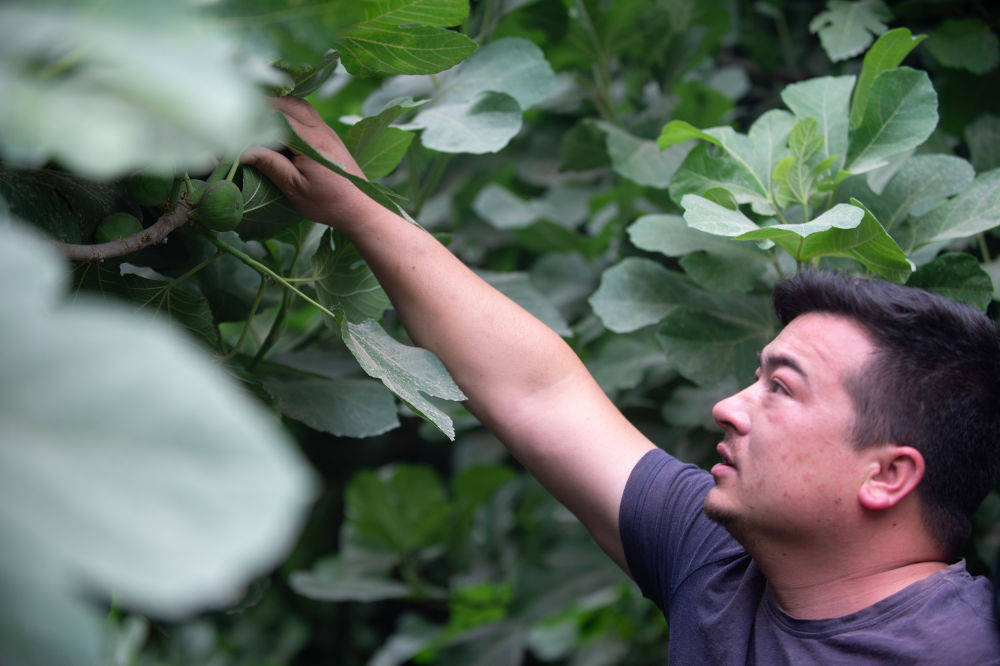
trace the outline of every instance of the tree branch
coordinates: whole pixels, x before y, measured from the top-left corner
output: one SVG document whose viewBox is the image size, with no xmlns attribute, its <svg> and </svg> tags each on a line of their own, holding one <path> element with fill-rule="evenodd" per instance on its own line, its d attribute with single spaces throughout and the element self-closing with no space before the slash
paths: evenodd
<svg viewBox="0 0 1000 666">
<path fill-rule="evenodd" d="M 173 209 L 163 215 L 151 226 L 136 234 L 105 243 L 87 245 L 73 244 L 57 241 L 56 245 L 68 259 L 79 261 L 94 261 L 123 256 L 162 241 L 173 231 L 187 223 L 189 214 L 195 207 L 185 199 L 181 199 Z"/>
</svg>

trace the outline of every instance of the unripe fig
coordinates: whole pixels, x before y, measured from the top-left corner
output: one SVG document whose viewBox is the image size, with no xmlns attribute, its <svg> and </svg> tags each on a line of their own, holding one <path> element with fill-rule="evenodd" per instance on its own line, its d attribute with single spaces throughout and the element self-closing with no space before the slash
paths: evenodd
<svg viewBox="0 0 1000 666">
<path fill-rule="evenodd" d="M 130 196 L 138 203 L 145 206 L 159 206 L 169 201 L 173 187 L 173 178 L 153 175 L 142 171 L 129 177 L 127 183 L 127 188 Z"/>
<path fill-rule="evenodd" d="M 97 241 L 102 243 L 111 241 L 138 233 L 143 229 L 141 222 L 133 215 L 126 213 L 115 213 L 104 218 L 96 230 L 95 237 Z"/>
<path fill-rule="evenodd" d="M 224 180 L 209 184 L 191 216 L 214 231 L 230 231 L 236 228 L 243 216 L 243 208 L 244 204 L 242 192 L 233 182 Z"/>
<path fill-rule="evenodd" d="M 185 184 L 182 190 L 183 195 L 190 203 L 195 204 L 199 203 L 206 190 L 208 185 L 205 181 L 194 179 L 190 180 L 190 188 Z"/>
</svg>

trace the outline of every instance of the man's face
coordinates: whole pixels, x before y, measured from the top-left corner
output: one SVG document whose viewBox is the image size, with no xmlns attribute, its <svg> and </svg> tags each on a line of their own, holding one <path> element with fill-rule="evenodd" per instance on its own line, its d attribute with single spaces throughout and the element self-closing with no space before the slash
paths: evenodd
<svg viewBox="0 0 1000 666">
<path fill-rule="evenodd" d="M 726 433 L 718 448 L 724 461 L 711 469 L 716 484 L 704 501 L 705 513 L 731 530 L 737 538 L 802 539 L 824 534 L 840 525 L 845 512 L 858 511 L 857 491 L 863 479 L 863 457 L 854 448 L 851 437 L 855 408 L 843 382 L 865 367 L 876 349 L 862 328 L 847 318 L 823 313 L 811 313 L 795 318 L 762 352 L 756 381 L 746 389 L 715 404 L 712 415 Z"/>
</svg>

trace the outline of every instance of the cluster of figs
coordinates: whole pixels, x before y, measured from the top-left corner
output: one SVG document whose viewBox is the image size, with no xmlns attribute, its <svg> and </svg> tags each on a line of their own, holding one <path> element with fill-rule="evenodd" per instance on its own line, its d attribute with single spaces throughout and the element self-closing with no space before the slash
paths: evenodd
<svg viewBox="0 0 1000 666">
<path fill-rule="evenodd" d="M 224 178 L 217 172 L 210 176 L 208 181 L 187 178 L 177 179 L 139 172 L 129 177 L 126 184 L 130 199 L 143 206 L 158 207 L 177 201 L 181 196 L 194 206 L 189 218 L 214 231 L 230 231 L 236 228 L 243 218 L 244 200 L 240 188 L 230 180 Z M 98 242 L 108 242 L 141 232 L 143 227 L 139 219 L 131 213 L 118 212 L 110 215 L 103 219 L 96 231 L 95 238 Z"/>
</svg>

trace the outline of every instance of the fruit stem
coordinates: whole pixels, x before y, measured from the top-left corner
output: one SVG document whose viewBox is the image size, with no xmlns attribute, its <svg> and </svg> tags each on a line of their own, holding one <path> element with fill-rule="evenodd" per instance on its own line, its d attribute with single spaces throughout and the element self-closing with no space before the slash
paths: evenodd
<svg viewBox="0 0 1000 666">
<path fill-rule="evenodd" d="M 236 248 L 222 241 L 212 234 L 206 232 L 206 237 L 219 248 L 230 254 L 263 275 L 268 275 L 287 290 L 296 295 L 315 307 L 338 323 L 341 323 L 341 317 L 304 293 L 285 280 L 285 278 L 268 267 Z"/>
<path fill-rule="evenodd" d="M 230 168 L 226 177 L 226 181 L 232 182 L 235 175 L 237 169 L 240 163 L 239 157 L 236 157 L 233 162 Z"/>
</svg>

